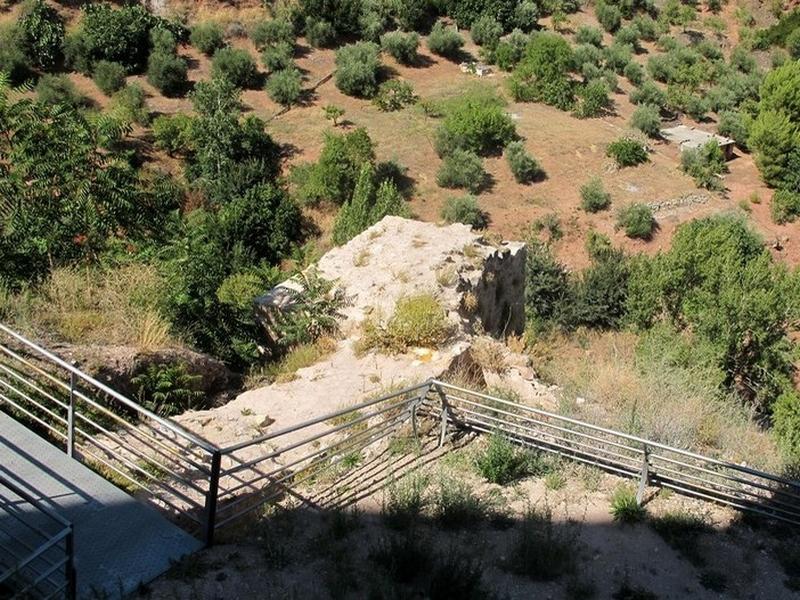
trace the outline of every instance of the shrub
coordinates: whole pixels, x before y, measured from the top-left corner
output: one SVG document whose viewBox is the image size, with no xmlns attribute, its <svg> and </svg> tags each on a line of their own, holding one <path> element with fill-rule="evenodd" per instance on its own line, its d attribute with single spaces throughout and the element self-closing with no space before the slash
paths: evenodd
<svg viewBox="0 0 800 600">
<path fill-rule="evenodd" d="M 351 132 L 340 134 L 326 133 L 322 151 L 317 163 L 300 170 L 296 169 L 292 176 L 295 180 L 300 179 L 299 184 L 298 195 L 301 201 L 314 204 L 323 200 L 340 205 L 351 198 L 354 188 L 364 162 L 374 163 L 374 145 L 365 129 L 360 128 Z"/>
<path fill-rule="evenodd" d="M 420 293 L 399 299 L 396 304 L 394 313 L 385 325 L 370 321 L 365 322 L 361 345 L 365 349 L 376 347 L 395 352 L 403 352 L 413 347 L 436 348 L 449 337 L 451 329 L 444 308 L 436 297 L 428 293 Z"/>
<path fill-rule="evenodd" d="M 274 101 L 284 106 L 290 106 L 297 103 L 302 91 L 302 77 L 299 71 L 293 68 L 288 68 L 275 72 L 270 76 L 266 84 L 266 90 L 270 98 Z"/>
<path fill-rule="evenodd" d="M 438 55 L 451 59 L 457 59 L 465 42 L 462 37 L 455 29 L 445 27 L 442 22 L 437 22 L 432 29 L 428 37 L 427 42 L 430 51 Z"/>
<path fill-rule="evenodd" d="M 517 66 L 509 82 L 509 89 L 514 100 L 526 102 L 540 101 L 564 110 L 571 109 L 573 102 L 573 84 L 569 74 L 574 62 L 572 50 L 568 42 L 560 34 L 542 33 L 533 37 L 526 50 L 525 56 Z"/>
<path fill-rule="evenodd" d="M 790 33 L 786 39 L 785 47 L 788 52 L 793 59 L 800 59 L 800 26 Z"/>
<path fill-rule="evenodd" d="M 86 103 L 86 99 L 80 94 L 75 86 L 67 76 L 63 75 L 55 75 L 45 74 L 39 80 L 36 86 L 36 93 L 39 101 L 50 105 L 60 105 L 72 107 L 78 107 Z"/>
<path fill-rule="evenodd" d="M 16 84 L 21 84 L 30 73 L 30 65 L 28 59 L 22 49 L 22 44 L 19 38 L 19 32 L 17 28 L 7 27 L 0 27 L 0 71 L 8 74 L 11 83 Z"/>
<path fill-rule="evenodd" d="M 639 105 L 634 111 L 631 118 L 631 126 L 652 138 L 659 138 L 661 134 L 661 121 L 659 108 L 654 105 Z"/>
<path fill-rule="evenodd" d="M 639 48 L 639 44 L 640 34 L 638 28 L 633 25 L 626 25 L 617 30 L 614 36 L 614 45 L 619 45 L 631 47 L 636 52 Z"/>
<path fill-rule="evenodd" d="M 630 46 L 614 42 L 612 45 L 604 49 L 603 53 L 607 66 L 612 69 L 617 73 L 624 73 L 624 69 L 632 62 L 632 51 Z"/>
<path fill-rule="evenodd" d="M 525 302 L 527 318 L 535 330 L 542 330 L 547 328 L 558 319 L 562 301 L 570 294 L 570 283 L 568 274 L 564 266 L 556 261 L 549 247 L 534 239 L 529 246 L 526 268 Z"/>
<path fill-rule="evenodd" d="M 56 65 L 61 56 L 64 37 L 64 23 L 57 11 L 43 0 L 34 0 L 24 6 L 23 10 L 18 23 L 21 42 L 28 57 L 33 63 L 42 68 L 49 69 Z"/>
<path fill-rule="evenodd" d="M 96 60 L 106 60 L 122 64 L 130 71 L 138 71 L 145 65 L 150 49 L 150 31 L 160 21 L 150 14 L 144 6 L 135 3 L 117 9 L 106 3 L 91 3 L 86 6 L 81 24 L 81 39 L 78 47 L 84 56 L 78 58 L 89 71 Z"/>
<path fill-rule="evenodd" d="M 316 48 L 321 48 L 330 47 L 336 41 L 336 32 L 332 24 L 324 19 L 320 19 L 308 16 L 305 23 L 305 36 L 310 45 Z"/>
<path fill-rule="evenodd" d="M 351 199 L 343 204 L 336 217 L 333 228 L 332 237 L 335 244 L 340 245 L 345 243 L 372 225 L 376 223 L 388 215 L 401 216 L 407 216 L 407 209 L 402 196 L 393 182 L 388 180 L 382 180 L 376 187 L 376 179 L 375 170 L 371 163 L 364 163 L 362 167 Z"/>
<path fill-rule="evenodd" d="M 296 40 L 294 26 L 289 20 L 281 18 L 266 20 L 258 22 L 252 29 L 250 33 L 250 37 L 257 49 L 262 50 L 270 46 L 281 44 L 287 44 L 294 46 Z"/>
<path fill-rule="evenodd" d="M 634 203 L 620 209 L 617 218 L 617 228 L 622 228 L 628 237 L 647 240 L 651 237 L 655 226 L 655 222 L 652 211 L 647 205 L 639 203 Z"/>
<path fill-rule="evenodd" d="M 166 96 L 175 96 L 184 92 L 187 86 L 187 66 L 185 61 L 180 57 L 173 53 L 169 53 L 164 51 L 154 51 L 150 56 L 148 61 L 147 78 L 149 82 Z"/>
<path fill-rule="evenodd" d="M 598 47 L 598 48 L 602 46 L 603 36 L 603 32 L 598 28 L 586 25 L 582 25 L 578 27 L 575 37 L 576 42 L 580 44 L 589 44 Z"/>
<path fill-rule="evenodd" d="M 276 44 L 266 47 L 261 54 L 262 63 L 269 72 L 272 73 L 293 67 L 294 61 L 294 45 L 284 42 L 280 42 Z"/>
<path fill-rule="evenodd" d="M 800 465 L 800 397 L 796 392 L 788 391 L 780 395 L 772 405 L 773 430 L 777 438 L 779 447 L 790 464 L 795 467 Z"/>
<path fill-rule="evenodd" d="M 517 29 L 501 40 L 494 52 L 494 58 L 495 62 L 500 69 L 504 71 L 511 71 L 522 59 L 530 39 L 530 37 Z"/>
<path fill-rule="evenodd" d="M 461 529 L 476 525 L 487 515 L 487 508 L 480 498 L 473 492 L 468 483 L 448 477 L 442 477 L 433 497 L 434 515 L 444 529 Z"/>
<path fill-rule="evenodd" d="M 400 63 L 406 65 L 411 65 L 416 63 L 418 59 L 417 51 L 419 43 L 419 35 L 413 32 L 406 33 L 399 31 L 394 31 L 382 35 L 380 39 L 382 49 Z"/>
<path fill-rule="evenodd" d="M 795 221 L 800 215 L 800 192 L 791 191 L 782 189 L 775 192 L 772 199 L 771 210 L 771 215 L 774 222 L 779 224 L 783 224 Z"/>
<path fill-rule="evenodd" d="M 733 139 L 740 148 L 747 149 L 747 144 L 749 133 L 749 124 L 751 121 L 750 115 L 745 115 L 737 111 L 724 111 L 719 114 L 718 125 L 718 132 L 719 134 Z"/>
<path fill-rule="evenodd" d="M 621 138 L 608 145 L 606 155 L 613 158 L 619 167 L 624 167 L 633 166 L 649 161 L 647 150 L 643 144 L 635 139 L 627 138 Z"/>
<path fill-rule="evenodd" d="M 182 153 L 186 153 L 190 148 L 191 142 L 191 134 L 192 118 L 188 115 L 184 113 L 178 113 L 174 115 L 160 115 L 154 119 L 152 126 L 155 142 L 155 146 L 171 155 Z"/>
<path fill-rule="evenodd" d="M 551 514 L 548 510 L 544 512 L 531 511 L 526 514 L 511 548 L 509 564 L 511 572 L 527 577 L 535 581 L 552 581 L 575 569 L 577 550 L 577 541 L 576 532 L 568 527 L 561 527 L 554 525 Z"/>
<path fill-rule="evenodd" d="M 622 485 L 616 488 L 612 495 L 610 511 L 614 520 L 623 523 L 634 523 L 642 520 L 646 514 L 644 508 L 638 504 L 635 492 L 631 486 L 627 485 Z"/>
<path fill-rule="evenodd" d="M 454 101 L 449 105 L 446 116 L 436 132 L 435 147 L 441 157 L 457 149 L 467 150 L 482 155 L 498 152 L 516 137 L 514 122 L 504 109 L 499 98 L 492 92 L 482 92 L 469 93 Z"/>
<path fill-rule="evenodd" d="M 379 86 L 377 94 L 373 100 L 374 104 L 382 111 L 389 112 L 399 110 L 416 102 L 417 98 L 414 93 L 412 85 L 408 82 L 394 79 L 383 83 Z"/>
<path fill-rule="evenodd" d="M 523 184 L 532 182 L 542 177 L 544 173 L 537 161 L 526 150 L 523 141 L 513 141 L 506 146 L 505 153 L 507 161 L 514 177 L 517 182 Z"/>
<path fill-rule="evenodd" d="M 144 372 L 132 378 L 131 383 L 137 387 L 137 397 L 140 405 L 164 417 L 170 417 L 186 411 L 203 408 L 203 401 L 206 395 L 201 391 L 197 389 L 201 382 L 203 376 L 190 374 L 184 364 L 150 364 Z"/>
<path fill-rule="evenodd" d="M 503 26 L 492 16 L 485 14 L 474 21 L 471 26 L 470 32 L 473 42 L 479 46 L 483 46 L 490 50 L 494 50 L 497 46 L 503 33 Z"/>
<path fill-rule="evenodd" d="M 643 83 L 645 74 L 642 66 L 638 63 L 632 60 L 623 68 L 623 75 L 633 84 L 637 86 L 641 85 Z"/>
<path fill-rule="evenodd" d="M 475 465 L 478 473 L 491 483 L 505 485 L 524 476 L 527 472 L 526 465 L 527 458 L 526 453 L 515 446 L 500 433 L 495 433 L 490 436 L 488 445 L 481 455 L 476 458 Z"/>
<path fill-rule="evenodd" d="M 398 481 L 392 481 L 388 487 L 382 506 L 382 516 L 387 525 L 394 529 L 404 530 L 413 525 L 420 516 L 430 500 L 426 494 L 429 481 L 426 477 L 415 472 Z"/>
<path fill-rule="evenodd" d="M 588 213 L 594 213 L 609 207 L 611 203 L 611 196 L 604 188 L 600 177 L 594 177 L 580 188 L 581 204 L 581 208 Z"/>
<path fill-rule="evenodd" d="M 488 224 L 488 217 L 485 212 L 481 210 L 475 197 L 470 195 L 459 197 L 451 197 L 446 200 L 441 211 L 441 217 L 448 223 L 461 223 L 469 225 L 476 229 L 484 229 Z"/>
<path fill-rule="evenodd" d="M 371 549 L 368 556 L 370 560 L 387 571 L 393 582 L 402 584 L 411 582 L 430 567 L 431 553 L 429 547 L 420 540 L 417 536 L 410 532 L 406 532 L 402 537 L 396 535 L 381 539 L 376 546 Z"/>
<path fill-rule="evenodd" d="M 240 88 L 247 88 L 254 85 L 257 75 L 257 66 L 251 55 L 245 50 L 235 48 L 225 47 L 215 51 L 212 61 L 212 76 L 216 78 L 221 78 Z"/>
<path fill-rule="evenodd" d="M 376 44 L 369 42 L 360 42 L 342 47 L 336 53 L 336 60 L 335 81 L 337 88 L 347 95 L 369 98 L 376 94 L 378 87 L 377 81 L 379 69 L 381 65 L 379 58 L 379 49 Z"/>
<path fill-rule="evenodd" d="M 612 103 L 609 97 L 609 90 L 605 81 L 597 79 L 589 82 L 581 87 L 578 93 L 578 102 L 575 114 L 581 118 L 586 118 L 599 117 L 608 110 Z"/>
<path fill-rule="evenodd" d="M 338 119 L 344 116 L 345 112 L 340 106 L 329 104 L 323 107 L 323 111 L 325 118 L 331 120 L 335 128 L 338 124 Z"/>
<path fill-rule="evenodd" d="M 475 154 L 467 150 L 456 149 L 445 157 L 437 175 L 437 183 L 440 187 L 449 188 L 465 188 L 474 193 L 478 192 L 484 185 L 487 175 L 483 168 L 481 159 Z"/>
<path fill-rule="evenodd" d="M 191 30 L 190 39 L 191 44 L 207 56 L 212 56 L 218 50 L 224 47 L 224 33 L 220 24 L 210 21 L 206 21 L 195 25 Z"/>
<path fill-rule="evenodd" d="M 630 97 L 631 103 L 639 105 L 644 104 L 648 104 L 656 106 L 662 110 L 666 105 L 667 100 L 666 93 L 653 82 L 648 80 L 638 87 L 630 92 Z"/>
<path fill-rule="evenodd" d="M 596 6 L 596 15 L 602 27 L 607 31 L 612 33 L 618 29 L 622 20 L 622 15 L 620 10 L 616 5 L 608 3 L 604 1 L 599 1 Z"/>
<path fill-rule="evenodd" d="M 715 190 L 722 189 L 723 185 L 719 176 L 727 170 L 723 152 L 716 141 L 712 140 L 697 148 L 684 149 L 681 153 L 681 167 L 684 172 L 693 177 L 698 186 L 706 189 Z"/>
<path fill-rule="evenodd" d="M 129 84 L 114 94 L 111 100 L 110 111 L 114 116 L 126 122 L 139 124 L 145 126 L 150 123 L 150 115 L 146 103 L 146 95 L 144 90 L 139 84 Z"/>
<path fill-rule="evenodd" d="M 97 86 L 105 95 L 109 96 L 123 87 L 126 81 L 126 71 L 123 65 L 107 61 L 98 61 L 95 65 L 93 73 L 93 79 Z"/>
</svg>

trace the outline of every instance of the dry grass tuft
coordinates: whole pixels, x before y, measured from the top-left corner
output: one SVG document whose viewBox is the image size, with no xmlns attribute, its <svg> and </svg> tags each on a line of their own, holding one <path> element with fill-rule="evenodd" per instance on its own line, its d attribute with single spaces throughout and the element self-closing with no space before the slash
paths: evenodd
<svg viewBox="0 0 800 600">
<path fill-rule="evenodd" d="M 470 350 L 471 355 L 475 362 L 485 370 L 496 373 L 502 374 L 508 370 L 507 351 L 505 347 L 498 341 L 488 337 L 480 337 L 475 340 Z"/>
</svg>

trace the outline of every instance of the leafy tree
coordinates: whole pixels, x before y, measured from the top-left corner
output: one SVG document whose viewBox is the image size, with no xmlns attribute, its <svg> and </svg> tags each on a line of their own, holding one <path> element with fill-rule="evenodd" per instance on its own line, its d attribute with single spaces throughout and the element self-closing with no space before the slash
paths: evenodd
<svg viewBox="0 0 800 600">
<path fill-rule="evenodd" d="M 169 155 L 186 154 L 190 151 L 192 144 L 191 129 L 192 131 L 192 117 L 184 113 L 178 113 L 173 115 L 160 115 L 154 119 L 152 125 L 153 135 L 155 139 L 155 145 L 158 149 L 166 151 Z"/>
<path fill-rule="evenodd" d="M 623 229 L 628 237 L 647 240 L 651 238 L 656 225 L 652 211 L 647 205 L 639 203 L 632 203 L 620 209 L 617 216 L 617 227 Z"/>
<path fill-rule="evenodd" d="M 84 17 L 81 23 L 80 33 L 82 49 L 86 56 L 79 61 L 85 63 L 88 69 L 96 60 L 106 60 L 122 64 L 130 71 L 139 71 L 145 66 L 150 49 L 150 32 L 160 21 L 139 4 L 132 4 L 117 8 L 105 3 L 90 3 L 84 9 Z"/>
<path fill-rule="evenodd" d="M 446 188 L 465 188 L 474 193 L 478 192 L 483 186 L 487 176 L 479 156 L 467 150 L 456 149 L 445 156 L 442 164 L 437 174 L 437 185 Z"/>
<path fill-rule="evenodd" d="M 305 36 L 310 45 L 316 48 L 323 48 L 332 46 L 336 38 L 336 31 L 331 23 L 323 19 L 318 19 L 312 16 L 308 16 L 305 23 Z"/>
<path fill-rule="evenodd" d="M 150 83 L 166 96 L 176 96 L 185 92 L 188 83 L 187 74 L 188 70 L 186 62 L 174 52 L 166 51 L 165 47 L 153 51 L 148 59 L 147 78 Z"/>
<path fill-rule="evenodd" d="M 361 0 L 300 0 L 299 5 L 302 13 L 308 17 L 318 18 L 323 15 L 335 34 L 339 36 L 348 34 L 355 35 L 360 33 L 360 20 L 362 5 Z"/>
<path fill-rule="evenodd" d="M 429 0 L 396 0 L 395 5 L 396 18 L 401 28 L 407 31 L 414 31 L 421 32 L 426 31 L 429 26 L 434 12 L 432 4 Z"/>
<path fill-rule="evenodd" d="M 654 105 L 641 104 L 634 111 L 631 118 L 631 126 L 636 129 L 642 132 L 649 137 L 654 138 L 659 138 L 661 134 L 661 122 L 660 111 L 658 107 Z"/>
<path fill-rule="evenodd" d="M 529 183 L 541 178 L 544 174 L 543 170 L 535 158 L 528 153 L 522 141 L 512 141 L 505 147 L 505 153 L 507 161 L 516 181 L 522 184 Z"/>
<path fill-rule="evenodd" d="M 627 315 L 628 283 L 630 272 L 629 261 L 621 251 L 607 248 L 593 256 L 592 265 L 571 281 L 570 294 L 571 301 L 561 306 L 558 321 L 563 328 L 572 329 L 580 326 L 604 329 L 617 328 L 623 323 Z"/>
<path fill-rule="evenodd" d="M 602 47 L 603 35 L 602 31 L 595 27 L 587 25 L 580 25 L 577 30 L 575 36 L 576 42 L 580 44 L 587 44 L 595 46 L 599 48 Z"/>
<path fill-rule="evenodd" d="M 666 94 L 654 82 L 647 80 L 630 93 L 630 99 L 632 103 L 639 105 L 644 104 L 657 106 L 660 110 L 666 106 L 667 100 Z"/>
<path fill-rule="evenodd" d="M 431 52 L 440 56 L 453 60 L 457 59 L 460 55 L 461 49 L 464 45 L 464 41 L 462 37 L 455 29 L 446 27 L 442 22 L 437 22 L 433 27 L 427 39 L 428 46 Z"/>
<path fill-rule="evenodd" d="M 613 4 L 600 0 L 596 5 L 596 14 L 599 22 L 605 30 L 612 33 L 619 28 L 622 20 L 622 15 L 620 9 Z"/>
<path fill-rule="evenodd" d="M 302 177 L 297 194 L 303 203 L 315 204 L 324 201 L 340 205 L 351 198 L 358 177 L 364 162 L 375 163 L 374 145 L 365 129 L 360 128 L 351 132 L 339 134 L 326 133 L 322 151 L 318 162 L 300 170 Z"/>
<path fill-rule="evenodd" d="M 581 204 L 581 208 L 588 213 L 594 213 L 609 207 L 611 203 L 611 195 L 605 190 L 600 177 L 594 177 L 580 188 Z"/>
<path fill-rule="evenodd" d="M 717 141 L 711 140 L 702 146 L 683 150 L 681 154 L 681 167 L 684 172 L 693 177 L 697 185 L 706 189 L 715 190 L 721 190 L 723 185 L 719 176 L 727 170 L 724 155 Z"/>
<path fill-rule="evenodd" d="M 512 71 L 525 55 L 525 51 L 529 42 L 529 36 L 516 28 L 512 33 L 502 39 L 493 53 L 493 57 L 496 65 L 503 71 Z"/>
<path fill-rule="evenodd" d="M 376 185 L 376 177 L 375 168 L 367 161 L 361 168 L 352 198 L 343 204 L 338 213 L 333 228 L 333 240 L 335 244 L 342 245 L 372 225 L 376 223 L 388 215 L 405 216 L 409 214 L 402 196 L 392 181 L 385 180 Z"/>
<path fill-rule="evenodd" d="M 223 48 L 225 45 L 223 29 L 219 23 L 212 21 L 199 22 L 191 29 L 190 40 L 191 44 L 207 56 L 211 56 L 219 49 Z"/>
<path fill-rule="evenodd" d="M 603 53 L 607 66 L 612 69 L 617 73 L 622 74 L 627 66 L 632 62 L 632 48 L 628 45 L 621 44 L 616 41 L 611 45 L 604 49 Z"/>
<path fill-rule="evenodd" d="M 503 33 L 503 26 L 493 17 L 488 14 L 485 14 L 473 21 L 470 30 L 470 34 L 475 44 L 482 46 L 490 50 L 494 50 L 497 46 Z"/>
<path fill-rule="evenodd" d="M 392 5 L 384 0 L 362 0 L 361 9 L 361 14 L 359 20 L 361 37 L 363 41 L 379 42 L 382 35 L 393 25 Z"/>
<path fill-rule="evenodd" d="M 288 20 L 284 18 L 276 18 L 274 19 L 259 21 L 252 29 L 250 33 L 250 37 L 257 49 L 262 50 L 270 46 L 281 44 L 288 44 L 294 46 L 296 38 L 293 24 Z"/>
<path fill-rule="evenodd" d="M 290 106 L 297 103 L 302 91 L 302 77 L 299 71 L 293 68 L 287 68 L 272 74 L 269 78 L 266 85 L 266 89 L 271 99 L 280 104 L 286 106 Z"/>
<path fill-rule="evenodd" d="M 240 91 L 227 79 L 213 79 L 208 82 L 201 82 L 196 85 L 191 97 L 197 116 L 192 123 L 192 146 L 187 177 L 198 185 L 212 203 L 223 204 L 232 198 L 257 185 L 273 181 L 279 170 L 279 148 L 266 132 L 264 122 L 253 115 L 242 119 L 239 99 Z"/>
<path fill-rule="evenodd" d="M 266 47 L 261 54 L 262 63 L 271 74 L 294 66 L 294 45 L 284 42 L 278 42 L 277 44 Z"/>
<path fill-rule="evenodd" d="M 129 163 L 115 152 L 98 150 L 102 126 L 114 126 L 105 118 L 91 123 L 82 112 L 63 106 L 55 107 L 25 98 L 12 98 L 7 79 L 0 75 L 0 155 L 3 164 L 0 188 L 3 197 L 13 199 L 0 218 L 0 283 L 13 287 L 24 281 L 34 281 L 44 276 L 51 267 L 81 260 L 94 261 L 115 237 L 124 236 L 133 241 L 152 235 L 157 237 L 163 211 L 175 208 L 152 206 Z M 116 130 L 116 138 L 124 135 L 125 129 Z"/>
<path fill-rule="evenodd" d="M 47 69 L 53 68 L 61 57 L 64 38 L 64 23 L 57 11 L 43 0 L 32 0 L 25 5 L 19 21 L 20 40 L 30 61 L 40 67 Z"/>
<path fill-rule="evenodd" d="M 413 91 L 413 87 L 407 81 L 395 80 L 390 80 L 380 84 L 378 92 L 373 101 L 379 109 L 386 112 L 399 110 L 416 102 L 417 98 Z"/>
<path fill-rule="evenodd" d="M 526 313 L 527 318 L 534 330 L 540 331 L 548 328 L 558 319 L 561 309 L 565 302 L 569 301 L 571 290 L 569 276 L 565 267 L 556 261 L 549 247 L 534 239 L 528 245 L 526 272 L 525 299 Z"/>
<path fill-rule="evenodd" d="M 800 141 L 797 124 L 793 123 L 786 113 L 773 110 L 763 110 L 758 114 L 751 127 L 747 145 L 755 152 L 755 161 L 763 178 L 766 183 L 775 187 L 783 187 L 791 176 L 789 161 L 792 153 Z"/>
<path fill-rule="evenodd" d="M 723 374 L 723 385 L 763 408 L 789 386 L 789 375 L 792 371 L 791 344 L 787 336 L 788 325 L 796 318 L 795 283 L 783 266 L 775 263 L 762 241 L 743 220 L 730 216 L 716 216 L 688 222 L 677 230 L 670 250 L 650 260 L 639 261 L 632 273 L 628 304 L 632 320 L 640 326 L 649 326 L 662 319 L 687 332 L 696 342 L 709 346 L 714 361 Z"/>
<path fill-rule="evenodd" d="M 646 147 L 639 141 L 631 138 L 623 137 L 611 143 L 607 148 L 606 155 L 613 158 L 619 167 L 626 167 L 633 166 L 649 161 Z"/>
<path fill-rule="evenodd" d="M 123 87 L 126 81 L 126 71 L 123 65 L 107 61 L 98 61 L 95 65 L 93 73 L 93 79 L 100 90 L 105 94 L 109 96 Z"/>
<path fill-rule="evenodd" d="M 609 96 L 609 91 L 605 82 L 601 80 L 595 80 L 588 83 L 579 89 L 578 96 L 579 100 L 575 112 L 575 114 L 581 118 L 588 118 L 601 116 L 611 107 L 612 102 Z"/>
<path fill-rule="evenodd" d="M 416 63 L 418 59 L 418 55 L 417 51 L 419 43 L 419 37 L 415 32 L 406 33 L 399 31 L 394 31 L 382 35 L 380 39 L 382 49 L 400 63 L 406 65 L 412 65 Z"/>
<path fill-rule="evenodd" d="M 498 152 L 516 137 L 515 125 L 503 107 L 501 99 L 492 93 L 477 91 L 465 95 L 449 104 L 446 116 L 437 130 L 435 144 L 437 152 L 442 156 L 457 149 L 468 150 L 482 156 Z"/>
<path fill-rule="evenodd" d="M 335 128 L 338 125 L 337 120 L 344 116 L 345 112 L 343 108 L 330 104 L 323 107 L 323 111 L 326 119 L 331 120 Z"/>
<path fill-rule="evenodd" d="M 538 22 L 541 12 L 538 4 L 533 0 L 523 0 L 515 7 L 513 22 L 514 27 L 523 32 L 530 32 L 537 28 Z"/>
<path fill-rule="evenodd" d="M 783 224 L 795 221 L 800 215 L 800 192 L 796 192 L 788 190 L 777 190 L 773 195 L 771 207 L 771 214 L 773 221 L 779 224 Z"/>
<path fill-rule="evenodd" d="M 244 88 L 249 88 L 255 84 L 257 76 L 257 66 L 251 55 L 246 50 L 228 47 L 224 47 L 215 51 L 212 61 L 212 77 L 225 79 L 237 87 Z"/>
<path fill-rule="evenodd" d="M 337 88 L 346 94 L 354 96 L 370 98 L 377 92 L 378 86 L 377 79 L 380 66 L 379 49 L 376 44 L 369 42 L 360 42 L 354 44 L 350 44 L 339 49 L 336 54 L 336 61 L 335 81 Z"/>
<path fill-rule="evenodd" d="M 20 84 L 30 75 L 30 65 L 28 59 L 22 49 L 22 45 L 18 28 L 5 26 L 7 27 L 0 27 L 0 73 L 4 73 L 8 75 L 11 83 Z"/>
<path fill-rule="evenodd" d="M 568 74 L 573 64 L 572 50 L 564 38 L 556 34 L 542 33 L 531 40 L 523 59 L 517 66 L 510 81 L 510 91 L 516 101 L 541 101 L 566 111 L 572 107 L 574 95 L 572 82 Z"/>
<path fill-rule="evenodd" d="M 448 4 L 447 12 L 456 22 L 460 28 L 470 28 L 476 20 L 485 15 L 491 15 L 500 22 L 504 29 L 509 29 L 515 18 L 518 0 L 453 0 Z"/>
<path fill-rule="evenodd" d="M 733 139 L 740 148 L 748 149 L 749 126 L 752 120 L 750 116 L 736 111 L 726 111 L 719 114 L 718 129 L 719 134 Z"/>
</svg>

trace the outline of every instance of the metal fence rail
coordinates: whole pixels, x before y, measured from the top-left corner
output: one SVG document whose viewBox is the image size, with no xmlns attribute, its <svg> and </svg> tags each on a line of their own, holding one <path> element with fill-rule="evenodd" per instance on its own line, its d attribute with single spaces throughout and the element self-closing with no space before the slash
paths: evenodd
<svg viewBox="0 0 800 600">
<path fill-rule="evenodd" d="M 420 427 L 437 436 L 439 448 L 453 431 L 500 433 L 515 443 L 564 456 L 639 481 L 639 502 L 647 485 L 668 487 L 682 493 L 790 523 L 800 525 L 800 482 L 669 446 L 432 379 L 271 433 L 222 448 L 147 410 L 0 323 L 0 407 L 62 446 L 67 453 L 132 491 L 137 490 L 211 545 L 215 532 L 237 522 L 267 504 L 297 493 L 299 485 L 326 480 L 329 499 L 338 484 L 351 486 L 356 478 L 370 474 L 355 467 L 369 456 L 383 456 L 390 441 L 400 433 L 420 440 Z"/>
<path fill-rule="evenodd" d="M 213 485 L 213 468 L 216 446 L 174 423 L 144 408 L 29 340 L 0 324 L 0 405 L 5 405 L 7 411 L 62 447 L 65 452 L 129 491 L 141 493 L 171 514 L 190 531 L 201 532 L 208 528 L 206 514 L 216 495 Z"/>
<path fill-rule="evenodd" d="M 74 566 L 73 525 L 44 506 L 36 499 L 0 473 L 0 598 L 61 598 L 72 600 L 76 594 L 76 578 Z"/>
<path fill-rule="evenodd" d="M 438 398 L 429 398 L 428 403 L 440 403 L 443 425 L 486 433 L 499 433 L 519 444 L 549 452 L 602 468 L 622 476 L 639 479 L 637 499 L 641 502 L 646 485 L 667 487 L 688 495 L 800 526 L 800 482 L 670 446 L 462 388 L 436 380 L 432 385 Z"/>
</svg>

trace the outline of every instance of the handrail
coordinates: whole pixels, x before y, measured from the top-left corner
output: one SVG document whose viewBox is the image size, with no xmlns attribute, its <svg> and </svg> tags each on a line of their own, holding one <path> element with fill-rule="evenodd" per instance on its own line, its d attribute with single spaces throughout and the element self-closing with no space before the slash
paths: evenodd
<svg viewBox="0 0 800 600">
<path fill-rule="evenodd" d="M 123 404 L 127 407 L 141 414 L 180 435 L 208 452 L 213 452 L 218 449 L 215 445 L 173 421 L 162 417 L 133 401 L 94 378 L 18 333 L 0 323 L 0 330 L 55 364 Z"/>
<path fill-rule="evenodd" d="M 42 573 L 33 573 L 37 577 L 22 590 L 23 597 L 27 597 L 29 590 L 48 580 L 63 567 L 64 573 L 63 581 L 46 597 L 52 597 L 63 590 L 65 598 L 72 600 L 76 597 L 76 572 L 74 566 L 74 535 L 73 524 L 55 511 L 45 505 L 0 472 L 0 488 L 8 489 L 16 496 L 58 525 L 60 529 L 50 534 L 31 524 L 21 521 L 27 528 L 36 532 L 44 541 L 33 549 L 21 540 L 16 541 L 30 550 L 29 554 L 19 558 L 17 562 L 0 575 L 0 584 L 22 574 L 24 570 L 40 560 L 46 563 L 48 568 Z M 48 560 L 46 554 L 51 550 L 58 551 L 63 541 L 63 556 L 56 561 Z M 15 519 L 22 519 L 21 515 L 15 515 Z M 11 504 L 11 498 L 6 498 L 7 503 Z M 5 535 L 12 535 L 9 531 Z"/>
</svg>

